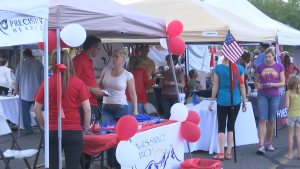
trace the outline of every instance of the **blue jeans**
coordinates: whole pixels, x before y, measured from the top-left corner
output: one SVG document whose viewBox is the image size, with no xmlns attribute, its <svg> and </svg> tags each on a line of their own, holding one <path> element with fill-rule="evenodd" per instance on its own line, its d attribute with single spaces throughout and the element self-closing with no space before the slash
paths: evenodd
<svg viewBox="0 0 300 169">
<path fill-rule="evenodd" d="M 175 98 L 161 98 L 161 104 L 163 108 L 163 112 L 165 117 L 165 119 L 169 119 L 171 115 L 170 112 L 171 107 L 176 103 L 178 103 L 178 99 L 177 97 Z"/>
<path fill-rule="evenodd" d="M 128 115 L 128 106 L 126 105 L 122 105 L 114 107 L 106 106 L 104 103 L 102 106 L 102 123 L 104 123 L 110 121 L 115 121 L 117 117 L 121 117 L 125 115 Z M 107 150 L 106 149 L 107 155 L 107 165 L 109 166 L 113 166 L 111 165 L 117 162 L 115 157 L 115 153 L 116 149 L 115 148 L 111 148 Z"/>
<path fill-rule="evenodd" d="M 275 122 L 276 120 L 276 116 L 278 108 L 280 101 L 280 96 L 271 96 L 258 92 L 257 97 L 257 105 L 259 120 L 267 120 L 271 122 Z"/>
<path fill-rule="evenodd" d="M 31 120 L 30 110 L 32 105 L 34 106 L 35 101 L 26 101 L 22 99 L 22 110 L 23 118 L 23 122 L 25 129 L 26 133 L 28 133 L 32 131 Z"/>
<path fill-rule="evenodd" d="M 137 107 L 139 115 L 140 114 L 146 114 L 146 112 L 144 108 L 144 104 L 142 103 L 137 103 Z M 131 101 L 127 101 L 128 105 L 128 115 L 133 115 L 134 108 L 132 102 Z"/>
</svg>

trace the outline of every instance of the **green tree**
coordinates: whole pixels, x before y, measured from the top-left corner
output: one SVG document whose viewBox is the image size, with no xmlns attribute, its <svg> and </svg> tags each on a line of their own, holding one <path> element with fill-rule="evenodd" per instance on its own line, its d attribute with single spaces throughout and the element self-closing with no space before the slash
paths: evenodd
<svg viewBox="0 0 300 169">
<path fill-rule="evenodd" d="M 300 0 L 290 0 L 287 2 L 282 1 L 284 0 L 249 0 L 250 4 L 251 3 L 260 10 L 271 18 L 278 21 L 290 26 L 296 29 L 300 30 Z M 286 50 L 291 52 L 291 47 L 289 46 L 283 46 L 283 50 Z"/>
</svg>

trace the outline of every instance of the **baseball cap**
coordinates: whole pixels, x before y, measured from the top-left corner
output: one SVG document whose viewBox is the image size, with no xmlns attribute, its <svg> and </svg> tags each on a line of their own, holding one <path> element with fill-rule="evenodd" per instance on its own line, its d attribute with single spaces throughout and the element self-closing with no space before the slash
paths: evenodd
<svg viewBox="0 0 300 169">
<path fill-rule="evenodd" d="M 149 48 L 148 44 L 143 43 L 143 45 L 142 43 L 139 47 L 140 49 L 143 48 Z"/>
</svg>

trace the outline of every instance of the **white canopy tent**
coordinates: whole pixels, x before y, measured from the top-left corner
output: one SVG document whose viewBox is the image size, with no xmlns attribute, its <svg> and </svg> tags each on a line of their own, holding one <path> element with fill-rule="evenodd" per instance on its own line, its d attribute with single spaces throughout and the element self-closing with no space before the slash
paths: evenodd
<svg viewBox="0 0 300 169">
<path fill-rule="evenodd" d="M 278 40 L 278 44 L 283 45 L 288 45 L 295 46 L 300 45 L 300 31 L 290 27 L 273 19 L 269 17 L 254 6 L 248 1 L 246 0 L 206 0 L 203 2 L 226 10 L 247 20 L 253 24 L 262 28 L 268 30 L 275 32 L 277 35 Z"/>
<path fill-rule="evenodd" d="M 23 51 L 23 44 L 27 44 L 40 42 L 44 42 L 44 77 L 48 77 L 48 34 L 47 34 L 49 10 L 49 0 L 27 0 L 25 1 L 13 0 L 1 2 L 0 11 L 0 47 L 4 46 L 8 46 L 21 45 L 20 50 Z M 45 140 L 49 140 L 49 118 L 48 85 L 48 78 L 45 78 L 44 81 L 46 85 L 44 98 L 45 102 L 44 110 L 45 112 Z M 45 167 L 49 169 L 49 142 L 45 142 L 44 146 L 45 150 Z M 20 69 L 22 65 L 22 52 L 20 52 Z M 19 100 L 19 110 L 21 110 L 21 101 Z M 19 98 L 21 99 L 21 90 Z M 19 125 L 20 123 L 20 115 L 19 117 Z M 18 139 L 19 137 L 19 131 L 18 133 Z"/>
</svg>

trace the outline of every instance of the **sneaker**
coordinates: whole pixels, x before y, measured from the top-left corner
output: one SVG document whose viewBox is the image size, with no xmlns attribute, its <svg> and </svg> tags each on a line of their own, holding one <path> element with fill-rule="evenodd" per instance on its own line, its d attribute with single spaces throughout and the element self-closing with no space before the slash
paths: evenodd
<svg viewBox="0 0 300 169">
<path fill-rule="evenodd" d="M 259 146 L 257 152 L 255 153 L 260 154 L 264 154 L 265 152 L 265 147 L 263 146 Z"/>
<path fill-rule="evenodd" d="M 274 151 L 274 149 L 271 143 L 266 143 L 265 147 L 267 151 Z"/>
</svg>

